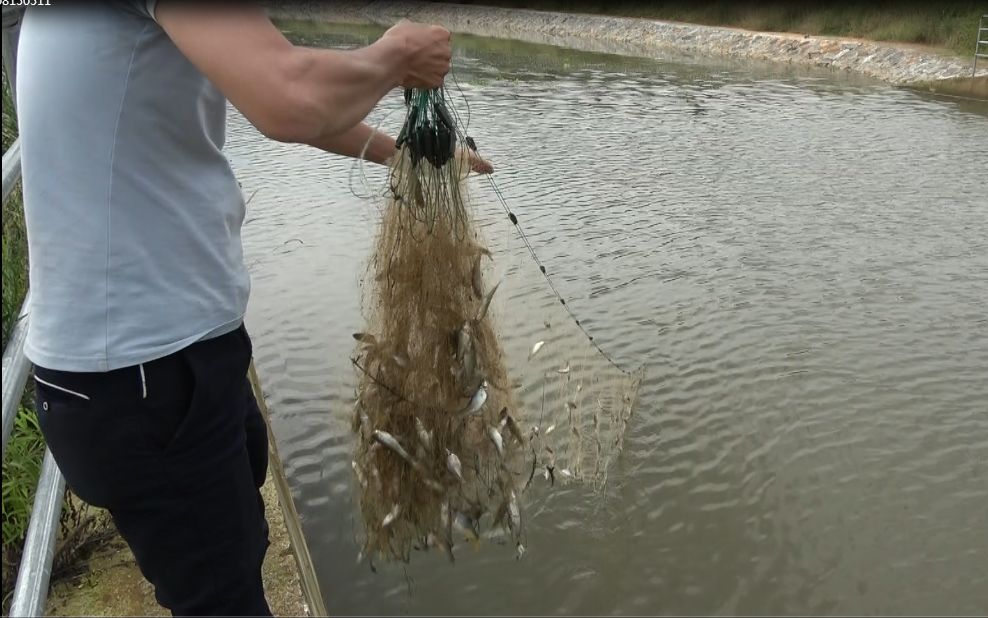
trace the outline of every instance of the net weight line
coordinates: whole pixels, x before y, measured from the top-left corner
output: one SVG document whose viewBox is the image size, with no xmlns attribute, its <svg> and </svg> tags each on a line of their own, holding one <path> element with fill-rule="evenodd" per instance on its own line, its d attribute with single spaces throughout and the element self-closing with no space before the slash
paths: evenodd
<svg viewBox="0 0 988 618">
<path fill-rule="evenodd" d="M 495 195 L 501 207 L 516 230 L 554 295 L 576 325 L 601 355 L 614 367 L 627 376 L 632 375 L 632 371 L 623 367 L 617 362 L 604 350 L 600 346 L 573 312 L 570 306 L 559 292 L 542 261 L 538 256 L 514 212 L 510 209 L 502 192 L 490 174 L 486 174 L 485 178 Z M 467 135 L 466 141 L 469 148 L 480 155 L 475 140 Z"/>
</svg>

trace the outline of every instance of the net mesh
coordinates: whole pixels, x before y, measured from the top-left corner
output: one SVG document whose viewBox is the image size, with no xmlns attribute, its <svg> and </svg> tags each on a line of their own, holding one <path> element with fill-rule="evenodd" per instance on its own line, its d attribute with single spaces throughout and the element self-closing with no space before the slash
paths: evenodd
<svg viewBox="0 0 988 618">
<path fill-rule="evenodd" d="M 487 182 L 545 281 L 544 332 L 530 332 L 531 348 L 506 355 L 499 334 L 495 296 L 508 294 L 526 279 L 517 260 L 496 278 L 500 257 L 491 251 L 476 224 L 467 180 L 476 143 L 465 135 L 444 89 L 429 91 L 406 91 L 407 113 L 390 171 L 382 218 L 368 270 L 362 303 L 367 329 L 357 334 L 353 362 L 359 377 L 352 422 L 356 443 L 353 464 L 364 534 L 362 553 L 372 557 L 409 562 L 413 549 L 436 548 L 454 562 L 454 548 L 461 542 L 478 543 L 483 535 L 510 539 L 518 558 L 525 552 L 524 495 L 534 484 L 584 482 L 599 492 L 606 484 L 609 468 L 622 447 L 642 372 L 622 369 L 596 344 L 562 299 L 495 183 Z M 525 358 L 513 378 L 507 358 Z M 525 324 L 501 326 L 524 332 Z"/>
</svg>

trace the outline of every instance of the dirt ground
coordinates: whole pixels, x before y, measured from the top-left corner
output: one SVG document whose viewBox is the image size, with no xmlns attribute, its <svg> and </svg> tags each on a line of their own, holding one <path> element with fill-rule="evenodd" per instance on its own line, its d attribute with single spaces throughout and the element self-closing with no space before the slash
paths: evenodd
<svg viewBox="0 0 988 618">
<path fill-rule="evenodd" d="M 51 589 L 47 609 L 48 616 L 170 616 L 169 612 L 155 601 L 152 587 L 142 576 L 127 545 L 117 536 L 89 559 L 88 572 L 70 580 L 56 582 Z M 298 568 L 290 544 L 275 485 L 270 473 L 262 491 L 269 523 L 271 545 L 268 549 L 263 567 L 263 577 L 269 605 L 276 616 L 304 616 L 309 614 L 301 592 Z"/>
</svg>

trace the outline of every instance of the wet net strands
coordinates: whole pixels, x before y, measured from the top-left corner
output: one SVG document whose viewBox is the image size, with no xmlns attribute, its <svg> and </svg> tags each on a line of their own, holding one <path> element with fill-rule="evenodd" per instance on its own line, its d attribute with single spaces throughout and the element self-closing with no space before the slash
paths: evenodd
<svg viewBox="0 0 988 618">
<path fill-rule="evenodd" d="M 557 469 L 564 480 L 584 480 L 597 489 L 604 487 L 612 457 L 621 448 L 639 379 L 619 367 L 586 335 L 594 350 L 588 347 L 583 362 L 556 370 L 553 391 L 566 392 L 564 405 L 537 411 L 521 410 L 490 306 L 503 281 L 487 281 L 495 257 L 475 227 L 466 178 L 470 171 L 469 151 L 477 145 L 461 133 L 459 119 L 442 90 L 406 92 L 407 113 L 390 170 L 382 220 L 368 267 L 362 305 L 367 329 L 353 336 L 357 340 L 353 363 L 359 377 L 351 425 L 356 438 L 353 467 L 364 534 L 361 553 L 373 559 L 408 562 L 414 549 L 435 548 L 455 562 L 454 548 L 462 542 L 479 543 L 483 528 L 509 541 L 519 559 L 527 546 L 521 497 L 539 476 L 555 484 Z M 622 378 L 603 382 L 593 360 L 603 357 Z M 492 185 L 533 258 L 534 251 L 493 183 Z M 535 259 L 555 296 L 560 298 L 543 265 Z"/>
</svg>

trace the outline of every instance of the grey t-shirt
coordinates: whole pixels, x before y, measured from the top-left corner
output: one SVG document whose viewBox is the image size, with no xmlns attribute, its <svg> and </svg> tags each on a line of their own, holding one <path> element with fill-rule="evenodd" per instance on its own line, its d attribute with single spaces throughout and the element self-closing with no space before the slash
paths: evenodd
<svg viewBox="0 0 988 618">
<path fill-rule="evenodd" d="M 154 2 L 138 2 L 58 3 L 26 10 L 18 48 L 17 94 L 32 297 L 25 354 L 36 364 L 51 369 L 85 372 L 107 371 L 164 357 L 199 340 L 234 330 L 244 318 L 250 283 L 243 258 L 241 231 L 246 203 L 222 149 L 225 139 L 226 99 L 184 56 L 154 20 Z"/>
</svg>

